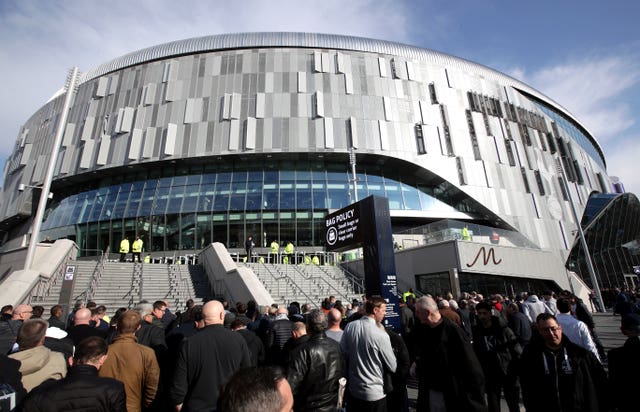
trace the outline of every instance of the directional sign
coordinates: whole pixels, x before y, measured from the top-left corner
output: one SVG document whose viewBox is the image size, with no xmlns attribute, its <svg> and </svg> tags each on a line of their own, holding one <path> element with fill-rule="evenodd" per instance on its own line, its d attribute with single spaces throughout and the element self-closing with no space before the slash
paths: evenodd
<svg viewBox="0 0 640 412">
<path fill-rule="evenodd" d="M 369 196 L 363 200 L 332 213 L 325 218 L 326 236 L 326 251 L 342 251 L 362 246 L 363 250 L 366 295 L 371 296 L 381 296 L 387 303 L 387 312 L 384 320 L 385 326 L 390 326 L 399 331 L 400 321 L 397 291 L 397 282 L 391 222 L 388 204 L 388 199 L 377 196 Z"/>
</svg>

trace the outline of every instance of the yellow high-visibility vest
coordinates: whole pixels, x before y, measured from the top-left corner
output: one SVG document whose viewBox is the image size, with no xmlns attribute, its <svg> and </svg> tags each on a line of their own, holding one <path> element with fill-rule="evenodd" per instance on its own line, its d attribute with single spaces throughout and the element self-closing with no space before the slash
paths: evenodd
<svg viewBox="0 0 640 412">
<path fill-rule="evenodd" d="M 143 241 L 140 239 L 138 239 L 134 241 L 132 246 L 132 250 L 134 253 L 138 253 L 142 251 L 143 245 Z"/>
</svg>

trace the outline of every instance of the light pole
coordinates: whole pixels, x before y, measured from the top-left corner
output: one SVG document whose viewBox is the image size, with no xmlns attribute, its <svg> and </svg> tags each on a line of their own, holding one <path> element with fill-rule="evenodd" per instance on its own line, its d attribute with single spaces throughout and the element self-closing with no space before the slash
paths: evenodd
<svg viewBox="0 0 640 412">
<path fill-rule="evenodd" d="M 66 87 L 66 93 L 63 107 L 56 132 L 45 178 L 43 183 L 37 210 L 32 226 L 31 236 L 24 265 L 24 270 L 29 270 L 32 266 L 41 226 L 46 206 L 47 200 L 49 197 L 51 184 L 60 147 L 65 130 L 68 114 L 74 94 L 78 77 L 78 68 L 74 67 L 70 72 L 67 78 Z"/>
<path fill-rule="evenodd" d="M 351 168 L 352 176 L 353 187 L 354 199 L 353 203 L 359 202 L 358 201 L 357 181 L 356 166 L 356 156 L 353 145 L 350 148 L 349 159 Z"/>
<path fill-rule="evenodd" d="M 604 311 L 604 304 L 595 271 L 583 230 L 578 217 L 573 199 L 569 190 L 569 188 L 560 159 L 557 159 L 557 170 L 561 177 L 562 182 L 570 204 L 574 220 L 576 224 L 579 238 L 581 246 L 585 255 L 585 259 L 590 278 L 592 282 L 593 288 L 596 294 L 596 297 L 603 311 Z"/>
</svg>

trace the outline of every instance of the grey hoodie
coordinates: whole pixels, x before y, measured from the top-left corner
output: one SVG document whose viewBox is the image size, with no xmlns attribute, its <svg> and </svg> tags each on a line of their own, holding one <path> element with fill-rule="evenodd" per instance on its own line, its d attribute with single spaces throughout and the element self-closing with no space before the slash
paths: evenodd
<svg viewBox="0 0 640 412">
<path fill-rule="evenodd" d="M 523 311 L 524 313 L 532 323 L 535 323 L 538 315 L 542 313 L 548 313 L 553 314 L 553 313 L 546 304 L 542 301 L 535 295 L 530 295 L 522 305 Z"/>
</svg>

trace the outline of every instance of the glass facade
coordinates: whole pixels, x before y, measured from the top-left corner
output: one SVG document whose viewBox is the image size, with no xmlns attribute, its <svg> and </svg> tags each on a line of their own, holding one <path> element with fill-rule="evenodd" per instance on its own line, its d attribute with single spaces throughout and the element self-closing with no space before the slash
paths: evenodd
<svg viewBox="0 0 640 412">
<path fill-rule="evenodd" d="M 353 202 L 351 176 L 339 165 L 316 164 L 274 163 L 268 167 L 257 169 L 236 166 L 206 173 L 167 176 L 114 184 L 70 195 L 50 207 L 43 225 L 43 236 L 72 238 L 88 253 L 93 250 L 104 250 L 108 244 L 115 251 L 123 236 L 142 235 L 147 251 L 186 250 L 200 249 L 212 242 L 220 242 L 231 248 L 241 248 L 247 236 L 252 235 L 257 245 L 265 247 L 275 238 L 282 242 L 291 240 L 298 246 L 324 246 L 324 218 L 328 211 L 342 208 Z M 424 184 L 402 178 L 397 172 L 378 170 L 377 173 L 365 171 L 357 175 L 359 198 L 374 195 L 388 197 L 391 210 L 409 210 L 439 212 L 456 212 L 455 208 L 423 191 Z"/>
<path fill-rule="evenodd" d="M 640 265 L 640 254 L 638 250 L 630 250 L 622 245 L 640 239 L 640 202 L 632 193 L 617 195 L 592 195 L 588 202 L 582 223 L 586 240 L 599 284 L 604 293 L 608 289 L 625 286 L 625 277 L 634 274 L 633 267 Z M 567 267 L 580 275 L 590 287 L 592 286 L 583 249 L 577 239 L 567 261 Z"/>
</svg>

